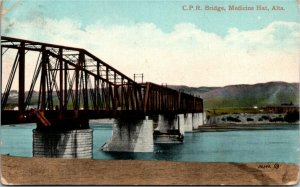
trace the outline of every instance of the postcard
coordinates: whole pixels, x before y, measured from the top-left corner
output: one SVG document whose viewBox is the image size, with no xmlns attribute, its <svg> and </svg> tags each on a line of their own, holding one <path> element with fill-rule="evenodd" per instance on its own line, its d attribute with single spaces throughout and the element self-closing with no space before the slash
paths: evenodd
<svg viewBox="0 0 300 187">
<path fill-rule="evenodd" d="M 62 0 L 37 1 L 33 0 L 2 0 L 1 8 L 1 184 L 6 185 L 297 185 L 299 178 L 299 81 L 300 41 L 299 0 L 256 0 L 252 1 L 224 0 Z"/>
</svg>

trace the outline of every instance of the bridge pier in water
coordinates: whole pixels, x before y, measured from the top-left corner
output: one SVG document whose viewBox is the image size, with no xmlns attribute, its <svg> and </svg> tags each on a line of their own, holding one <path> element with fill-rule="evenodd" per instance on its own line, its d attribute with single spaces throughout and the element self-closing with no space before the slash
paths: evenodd
<svg viewBox="0 0 300 187">
<path fill-rule="evenodd" d="M 205 113 L 194 113 L 193 116 L 193 129 L 198 129 L 198 127 L 203 125 L 205 121 L 204 122 L 205 117 Z"/>
<path fill-rule="evenodd" d="M 192 131 L 198 129 L 198 127 L 204 124 L 204 117 L 203 113 L 188 113 L 184 115 L 184 120 L 185 132 L 194 132 Z"/>
<path fill-rule="evenodd" d="M 116 119 L 113 125 L 113 132 L 112 136 L 102 147 L 102 151 L 115 152 L 153 152 L 153 120 L 150 120 L 147 116 L 143 119 L 137 118 L 128 118 L 124 117 L 122 118 Z"/>
<path fill-rule="evenodd" d="M 194 117 L 192 113 L 188 113 L 184 115 L 184 126 L 185 132 L 192 132 L 194 128 L 194 125 L 193 127 L 194 123 L 193 122 L 195 121 L 193 117 Z"/>
<path fill-rule="evenodd" d="M 183 142 L 184 132 L 184 114 L 170 114 L 166 115 L 158 115 L 157 126 L 157 127 L 154 131 L 153 140 L 154 138 L 154 143 L 181 143 Z"/>
<path fill-rule="evenodd" d="M 93 150 L 93 130 L 88 127 L 88 125 L 83 127 L 79 127 L 79 129 L 77 125 L 72 126 L 72 121 L 69 121 L 69 125 L 60 123 L 59 125 L 51 124 L 54 126 L 44 127 L 39 127 L 39 123 L 37 128 L 33 130 L 33 156 L 36 157 L 64 158 L 71 158 L 90 159 L 92 158 Z"/>
</svg>

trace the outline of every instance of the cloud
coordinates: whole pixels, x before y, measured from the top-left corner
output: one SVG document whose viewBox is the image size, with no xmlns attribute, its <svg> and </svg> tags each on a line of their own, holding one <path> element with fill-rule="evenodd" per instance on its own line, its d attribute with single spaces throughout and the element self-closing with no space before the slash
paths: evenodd
<svg viewBox="0 0 300 187">
<path fill-rule="evenodd" d="M 263 29 L 251 31 L 240 31 L 236 28 L 229 29 L 229 34 L 225 37 L 225 41 L 228 46 L 235 47 L 248 50 L 254 48 L 258 50 L 267 50 L 280 51 L 284 50 L 294 52 L 299 50 L 300 34 L 300 24 L 293 22 L 285 22 L 280 21 L 276 22 L 273 22 Z"/>
<path fill-rule="evenodd" d="M 299 60 L 300 24 L 292 22 L 274 22 L 259 30 L 241 31 L 236 28 L 229 29 L 228 34 L 224 37 L 204 31 L 192 23 L 177 23 L 171 32 L 165 33 L 153 23 L 140 23 L 128 25 L 108 25 L 100 22 L 84 27 L 78 21 L 70 19 L 63 19 L 59 20 L 44 18 L 38 18 L 25 22 L 3 20 L 3 35 L 45 42 L 84 48 L 130 77 L 135 73 L 144 73 L 145 80 L 157 83 L 180 84 L 192 86 L 219 86 L 231 84 L 264 82 L 269 81 L 285 81 L 294 82 L 299 81 Z M 7 33 L 5 27 L 11 27 Z"/>
</svg>

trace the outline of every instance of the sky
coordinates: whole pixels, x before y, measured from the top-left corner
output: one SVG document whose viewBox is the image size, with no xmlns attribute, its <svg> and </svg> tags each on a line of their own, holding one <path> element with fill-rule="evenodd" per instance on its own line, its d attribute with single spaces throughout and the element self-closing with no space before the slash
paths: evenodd
<svg viewBox="0 0 300 187">
<path fill-rule="evenodd" d="M 130 0 L 124 1 L 106 0 L 4 0 L 1 19 L 1 35 L 44 42 L 83 48 L 133 79 L 133 73 L 143 73 L 145 81 L 161 84 L 195 86 L 221 86 L 237 84 L 252 84 L 273 81 L 299 82 L 300 40 L 299 3 L 295 0 L 277 0 L 273 1 L 261 0 L 248 1 L 204 0 L 193 1 L 189 0 L 165 1 Z M 254 11 L 228 11 L 228 5 L 255 7 Z M 226 11 L 214 11 L 204 10 L 206 6 L 226 7 Z M 183 10 L 190 6 L 200 6 L 203 10 Z M 269 10 L 256 10 L 256 6 L 267 6 Z M 272 10 L 272 6 L 280 6 L 285 10 Z M 6 64 L 4 68 L 10 66 Z"/>
</svg>

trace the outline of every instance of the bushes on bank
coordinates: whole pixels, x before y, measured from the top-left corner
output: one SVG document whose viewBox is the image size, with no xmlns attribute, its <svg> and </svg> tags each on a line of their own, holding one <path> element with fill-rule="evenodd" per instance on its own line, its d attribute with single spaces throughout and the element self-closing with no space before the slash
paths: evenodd
<svg viewBox="0 0 300 187">
<path fill-rule="evenodd" d="M 289 122 L 290 123 L 299 121 L 299 112 L 295 110 L 291 112 L 288 112 L 284 117 L 284 121 Z"/>
<path fill-rule="evenodd" d="M 237 118 L 231 117 L 233 116 L 228 116 L 227 119 L 227 121 L 237 122 L 241 122 L 242 121 Z"/>
<path fill-rule="evenodd" d="M 247 121 L 253 121 L 255 120 L 251 118 L 247 118 Z"/>
<path fill-rule="evenodd" d="M 271 118 L 268 116 L 263 115 L 261 118 L 264 120 L 269 120 Z"/>
</svg>

